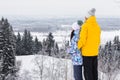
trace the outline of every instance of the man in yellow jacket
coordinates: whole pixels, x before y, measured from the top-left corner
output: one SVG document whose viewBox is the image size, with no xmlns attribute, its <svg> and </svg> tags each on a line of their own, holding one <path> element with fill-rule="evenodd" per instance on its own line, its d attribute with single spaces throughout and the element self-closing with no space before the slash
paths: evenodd
<svg viewBox="0 0 120 80">
<path fill-rule="evenodd" d="M 100 27 L 97 22 L 96 19 L 95 14 L 95 10 L 96 12 L 95 8 L 92 8 L 85 17 L 86 21 L 85 22 L 82 26 L 80 33 L 80 37 L 78 41 L 78 49 L 80 49 L 82 53 L 83 58 L 84 74 L 85 80 L 98 80 L 98 72 L 97 68 L 98 62 L 97 57 L 98 57 L 100 42 L 100 37 L 101 31 Z"/>
</svg>

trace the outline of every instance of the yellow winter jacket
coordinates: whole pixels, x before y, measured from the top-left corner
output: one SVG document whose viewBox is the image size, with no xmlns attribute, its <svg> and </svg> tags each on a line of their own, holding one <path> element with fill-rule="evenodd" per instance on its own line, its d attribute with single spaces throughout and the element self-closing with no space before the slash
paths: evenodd
<svg viewBox="0 0 120 80">
<path fill-rule="evenodd" d="M 78 41 L 78 49 L 81 49 L 83 57 L 84 56 L 98 56 L 99 47 L 100 43 L 100 37 L 101 31 L 100 27 L 97 22 L 95 16 L 91 16 L 91 18 L 90 16 L 82 26 L 80 33 L 80 37 Z"/>
</svg>

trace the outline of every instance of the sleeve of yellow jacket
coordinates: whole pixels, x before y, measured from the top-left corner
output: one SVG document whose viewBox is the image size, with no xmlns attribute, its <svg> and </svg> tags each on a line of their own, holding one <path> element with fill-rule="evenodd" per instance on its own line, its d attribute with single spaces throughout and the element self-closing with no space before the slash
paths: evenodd
<svg viewBox="0 0 120 80">
<path fill-rule="evenodd" d="M 83 46 L 85 45 L 87 37 L 87 28 L 84 23 L 80 32 L 78 43 L 78 49 L 79 49 Z"/>
</svg>

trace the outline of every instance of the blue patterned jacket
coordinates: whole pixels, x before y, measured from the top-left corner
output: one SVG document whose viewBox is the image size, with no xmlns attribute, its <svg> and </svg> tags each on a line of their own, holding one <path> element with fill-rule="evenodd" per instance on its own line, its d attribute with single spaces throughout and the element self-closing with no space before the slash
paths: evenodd
<svg viewBox="0 0 120 80">
<path fill-rule="evenodd" d="M 78 50 L 77 46 L 77 42 L 79 38 L 79 29 L 74 31 L 74 35 L 72 39 L 71 38 L 70 47 L 68 50 L 68 53 L 71 54 L 71 58 L 72 58 L 73 65 L 82 65 L 83 63 L 83 62 L 80 50 Z"/>
</svg>

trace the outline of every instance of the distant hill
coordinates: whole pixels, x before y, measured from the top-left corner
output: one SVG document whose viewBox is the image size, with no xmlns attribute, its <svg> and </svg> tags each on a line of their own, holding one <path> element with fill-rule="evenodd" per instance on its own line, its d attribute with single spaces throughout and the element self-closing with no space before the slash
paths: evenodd
<svg viewBox="0 0 120 80">
<path fill-rule="evenodd" d="M 70 26 L 71 24 L 79 19 L 84 20 L 83 18 L 75 17 L 51 17 L 45 18 L 41 17 L 40 19 L 40 16 L 36 17 L 38 16 L 33 17 L 19 16 L 14 16 L 12 17 L 8 17 L 8 19 L 12 25 L 15 31 L 24 31 L 24 29 L 31 30 L 29 31 L 36 32 L 49 32 L 47 31 L 51 32 L 50 31 L 52 32 L 58 30 L 64 30 L 68 27 L 62 27 L 62 25 L 69 25 L 68 28 L 72 27 Z M 116 30 L 120 29 L 120 18 L 98 18 L 97 20 L 100 25 L 102 30 Z"/>
</svg>

